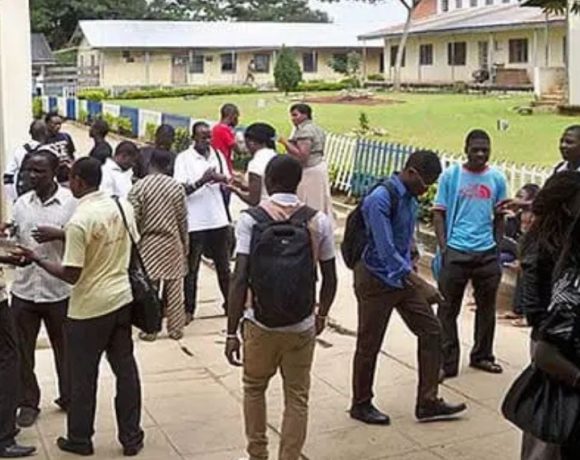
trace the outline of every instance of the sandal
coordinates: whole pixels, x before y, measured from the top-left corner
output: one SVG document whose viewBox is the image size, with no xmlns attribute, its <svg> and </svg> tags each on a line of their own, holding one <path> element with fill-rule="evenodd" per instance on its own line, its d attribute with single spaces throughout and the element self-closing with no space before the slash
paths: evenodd
<svg viewBox="0 0 580 460">
<path fill-rule="evenodd" d="M 147 342 L 152 342 L 156 341 L 157 337 L 157 333 L 149 334 L 142 332 L 140 332 L 138 336 L 140 340 Z"/>
<path fill-rule="evenodd" d="M 486 372 L 494 374 L 500 374 L 503 372 L 503 368 L 498 364 L 490 360 L 483 360 L 479 361 L 471 362 L 470 367 Z"/>
</svg>

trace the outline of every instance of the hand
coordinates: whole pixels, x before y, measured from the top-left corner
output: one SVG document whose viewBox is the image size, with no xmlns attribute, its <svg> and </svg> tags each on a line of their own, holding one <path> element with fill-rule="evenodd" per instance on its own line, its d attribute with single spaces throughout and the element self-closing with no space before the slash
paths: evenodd
<svg viewBox="0 0 580 460">
<path fill-rule="evenodd" d="M 33 250 L 21 245 L 19 245 L 9 253 L 12 256 L 22 258 L 29 262 L 37 262 L 40 260 L 40 256 Z"/>
<path fill-rule="evenodd" d="M 212 182 L 215 183 L 221 183 L 226 184 L 229 182 L 228 179 L 225 175 L 214 172 Z"/>
<path fill-rule="evenodd" d="M 63 239 L 64 235 L 64 231 L 60 228 L 49 226 L 37 226 L 31 233 L 34 240 L 38 243 L 44 243 Z"/>
<path fill-rule="evenodd" d="M 315 326 L 316 334 L 317 336 L 321 334 L 325 329 L 327 324 L 327 317 L 316 314 L 315 319 Z"/>
<path fill-rule="evenodd" d="M 231 186 L 233 186 L 237 188 L 242 188 L 244 185 L 244 177 L 238 174 L 234 174 L 234 175 L 229 182 Z"/>
<path fill-rule="evenodd" d="M 513 210 L 515 206 L 516 210 L 519 206 L 519 203 L 516 203 L 516 201 L 511 199 L 504 199 L 497 203 L 495 207 L 495 213 L 498 214 L 504 214 L 508 212 L 509 210 Z"/>
<path fill-rule="evenodd" d="M 241 346 L 239 338 L 235 337 L 228 337 L 226 341 L 225 354 L 228 361 L 231 365 L 238 367 L 242 366 L 241 355 Z"/>
<path fill-rule="evenodd" d="M 11 254 L 7 255 L 1 256 L 2 262 L 3 263 L 16 266 L 19 267 L 24 267 L 31 264 L 32 262 L 24 257 L 24 256 L 16 254 Z"/>
<path fill-rule="evenodd" d="M 443 296 L 438 289 L 427 282 L 422 278 L 414 272 L 411 272 L 405 280 L 407 285 L 411 286 L 420 292 L 420 293 L 430 305 L 437 304 L 441 304 L 445 300 Z"/>
<path fill-rule="evenodd" d="M 206 184 L 214 181 L 214 177 L 216 173 L 215 168 L 208 168 L 204 173 L 198 183 L 204 185 Z"/>
</svg>

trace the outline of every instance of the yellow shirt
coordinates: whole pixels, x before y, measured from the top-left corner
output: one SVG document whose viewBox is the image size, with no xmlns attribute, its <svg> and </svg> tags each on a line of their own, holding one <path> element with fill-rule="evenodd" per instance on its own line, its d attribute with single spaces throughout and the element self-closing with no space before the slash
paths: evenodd
<svg viewBox="0 0 580 460">
<path fill-rule="evenodd" d="M 72 289 L 68 313 L 68 317 L 74 319 L 88 319 L 103 316 L 119 309 L 133 301 L 128 274 L 131 249 L 131 243 L 118 208 L 114 200 L 102 192 L 93 192 L 80 199 L 76 210 L 66 228 L 65 252 L 63 262 L 64 266 L 82 268 L 81 276 Z M 138 234 L 135 223 L 133 209 L 128 202 L 121 200 L 123 208 L 133 235 L 137 238 Z"/>
</svg>

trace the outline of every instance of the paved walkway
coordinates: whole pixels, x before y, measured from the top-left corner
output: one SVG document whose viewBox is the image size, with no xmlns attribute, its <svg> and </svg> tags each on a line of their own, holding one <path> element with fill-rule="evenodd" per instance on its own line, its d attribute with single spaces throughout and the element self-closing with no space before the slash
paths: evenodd
<svg viewBox="0 0 580 460">
<path fill-rule="evenodd" d="M 417 424 L 413 416 L 416 386 L 416 341 L 403 324 L 397 314 L 393 315 L 379 364 L 376 382 L 376 401 L 378 406 L 390 414 L 393 420 L 391 427 L 369 427 L 350 420 L 346 412 L 349 405 L 351 364 L 354 348 L 353 332 L 356 327 L 356 305 L 352 289 L 352 274 L 340 262 L 339 267 L 340 285 L 336 303 L 331 313 L 332 321 L 340 327 L 325 331 L 317 349 L 313 373 L 309 435 L 303 454 L 305 459 L 316 460 L 435 460 L 439 459 L 506 460 L 519 458 L 519 433 L 501 418 L 498 409 L 507 387 L 528 361 L 528 332 L 500 323 L 497 330 L 496 350 L 498 358 L 505 368 L 504 375 L 488 375 L 467 368 L 466 358 L 473 331 L 473 313 L 466 309 L 461 316 L 461 334 L 464 344 L 464 366 L 459 377 L 443 384 L 441 395 L 453 401 L 466 400 L 470 410 L 463 419 L 446 423 Z M 241 407 L 240 370 L 229 366 L 223 356 L 225 318 L 218 317 L 220 304 L 215 274 L 205 266 L 200 276 L 200 317 L 189 326 L 180 344 L 165 338 L 153 343 L 135 342 L 142 378 L 144 397 L 143 421 L 147 437 L 142 459 L 236 460 L 245 454 Z M 37 369 L 43 392 L 42 412 L 37 426 L 23 431 L 22 441 L 39 445 L 38 459 L 65 459 L 74 457 L 59 452 L 54 445 L 55 438 L 65 432 L 65 418 L 51 403 L 55 396 L 55 384 L 51 350 L 43 349 L 37 353 Z M 117 444 L 113 411 L 113 381 L 107 364 L 103 363 L 100 382 L 95 444 L 97 459 L 122 458 Z M 269 396 L 269 412 L 272 458 L 276 458 L 283 396 L 278 378 L 271 385 Z"/>
</svg>

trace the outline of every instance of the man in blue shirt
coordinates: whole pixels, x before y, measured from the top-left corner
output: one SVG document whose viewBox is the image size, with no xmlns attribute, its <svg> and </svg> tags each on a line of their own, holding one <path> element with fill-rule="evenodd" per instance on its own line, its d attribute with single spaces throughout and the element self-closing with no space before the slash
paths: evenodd
<svg viewBox="0 0 580 460">
<path fill-rule="evenodd" d="M 414 272 L 411 254 L 418 205 L 416 197 L 425 193 L 441 174 L 441 164 L 436 154 L 429 151 L 417 151 L 410 156 L 403 171 L 389 178 L 390 185 L 378 187 L 363 201 L 362 209 L 368 240 L 363 256 L 354 269 L 355 291 L 358 303 L 359 323 L 353 373 L 353 399 L 350 414 L 352 418 L 371 424 L 389 425 L 391 419 L 372 405 L 373 394 L 372 390 L 377 359 L 392 311 L 396 309 L 412 332 L 418 337 L 419 355 L 419 384 L 416 411 L 416 417 L 421 421 L 426 421 L 451 417 L 465 410 L 465 404 L 451 405 L 438 398 L 439 372 L 441 355 L 440 326 L 431 306 L 440 297 L 436 289 L 426 283 Z"/>
<path fill-rule="evenodd" d="M 456 165 L 447 169 L 441 178 L 434 208 L 434 223 L 443 264 L 439 275 L 439 288 L 445 300 L 437 311 L 443 333 L 443 352 L 442 379 L 458 376 L 460 353 L 457 325 L 457 321 L 468 280 L 472 283 L 476 302 L 475 343 L 470 355 L 470 366 L 491 373 L 502 373 L 502 367 L 494 361 L 493 346 L 496 317 L 496 297 L 501 277 L 498 246 L 503 234 L 504 216 L 500 211 L 506 202 L 506 179 L 500 171 L 488 166 L 492 142 L 486 131 L 474 130 L 467 136 L 465 149 L 468 160 L 462 165 Z"/>
</svg>

